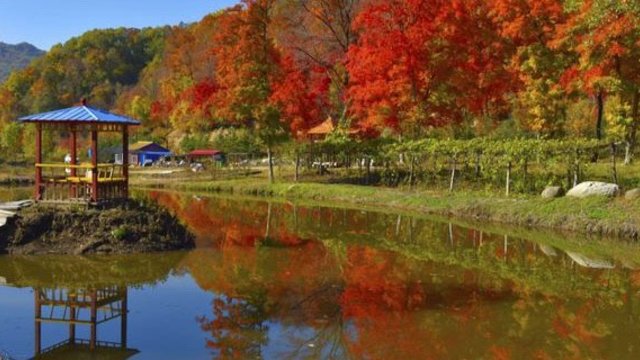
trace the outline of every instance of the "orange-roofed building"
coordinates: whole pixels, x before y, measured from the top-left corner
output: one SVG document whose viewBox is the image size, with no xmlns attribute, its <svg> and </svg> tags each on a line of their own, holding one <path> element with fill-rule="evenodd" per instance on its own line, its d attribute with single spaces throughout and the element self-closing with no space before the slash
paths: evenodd
<svg viewBox="0 0 640 360">
<path fill-rule="evenodd" d="M 309 130 L 307 133 L 309 139 L 315 142 L 324 140 L 327 136 L 335 131 L 336 127 L 333 118 L 329 116 L 325 121 Z M 349 135 L 353 135 L 357 133 L 357 130 L 349 130 Z"/>
</svg>

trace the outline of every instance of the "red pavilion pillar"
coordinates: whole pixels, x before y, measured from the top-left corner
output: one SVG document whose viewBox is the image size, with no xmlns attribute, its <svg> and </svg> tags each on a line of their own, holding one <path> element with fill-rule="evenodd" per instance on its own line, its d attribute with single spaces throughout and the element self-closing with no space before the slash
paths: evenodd
<svg viewBox="0 0 640 360">
<path fill-rule="evenodd" d="M 91 185 L 92 193 L 91 200 L 94 202 L 98 202 L 99 197 L 98 190 L 99 186 L 98 181 L 98 129 L 96 125 L 91 131 L 91 135 L 92 169 L 92 174 Z"/>
<path fill-rule="evenodd" d="M 77 165 L 77 130 L 75 126 L 72 126 L 70 130 L 71 140 L 70 149 L 71 163 L 69 163 L 73 166 Z M 76 178 L 77 174 L 77 170 L 74 166 L 71 169 L 71 176 Z"/>
<path fill-rule="evenodd" d="M 42 346 L 42 324 L 41 322 L 42 308 L 40 300 L 40 289 L 34 287 L 35 321 L 35 342 L 35 355 L 37 356 L 41 354 Z"/>
<path fill-rule="evenodd" d="M 36 124 L 35 155 L 35 163 L 36 168 L 35 181 L 35 200 L 38 201 L 42 200 L 42 190 L 41 186 L 42 182 L 42 169 L 40 166 L 42 163 L 42 126 L 41 122 Z"/>
<path fill-rule="evenodd" d="M 76 330 L 77 310 L 75 306 L 74 305 L 70 305 L 69 314 L 70 314 L 69 319 L 70 320 L 69 327 L 69 340 L 72 345 L 76 345 Z M 77 300 L 77 296 L 75 295 L 71 296 L 70 294 L 69 299 L 71 304 L 75 304 Z"/>
<path fill-rule="evenodd" d="M 89 346 L 91 351 L 96 350 L 97 344 L 97 290 L 92 290 L 90 297 L 91 297 L 90 302 L 90 339 Z"/>
<path fill-rule="evenodd" d="M 123 192 L 124 198 L 129 199 L 128 183 L 129 185 L 129 141 L 128 126 L 123 124 L 122 134 L 123 150 L 122 157 L 123 155 L 122 162 L 122 174 L 124 179 Z"/>
<path fill-rule="evenodd" d="M 121 347 L 126 350 L 127 347 L 127 340 L 128 336 L 127 332 L 128 320 L 128 291 L 126 286 L 123 291 L 122 303 L 121 312 L 122 310 L 121 317 Z"/>
<path fill-rule="evenodd" d="M 77 177 L 77 170 L 75 167 L 77 164 L 77 131 L 76 127 L 72 125 L 70 129 L 70 154 L 71 158 L 70 165 L 71 165 L 70 174 L 71 177 Z M 78 194 L 78 185 L 74 183 L 71 183 L 70 192 L 70 197 L 77 198 Z"/>
</svg>

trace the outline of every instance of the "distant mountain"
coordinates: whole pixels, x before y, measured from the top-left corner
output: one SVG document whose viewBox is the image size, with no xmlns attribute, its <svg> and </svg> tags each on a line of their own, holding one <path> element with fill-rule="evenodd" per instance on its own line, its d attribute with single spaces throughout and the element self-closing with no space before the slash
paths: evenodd
<svg viewBox="0 0 640 360">
<path fill-rule="evenodd" d="M 0 42 L 0 82 L 4 81 L 11 71 L 16 69 L 25 67 L 35 58 L 44 54 L 45 52 L 28 43 L 21 43 L 16 45 L 12 45 Z"/>
</svg>

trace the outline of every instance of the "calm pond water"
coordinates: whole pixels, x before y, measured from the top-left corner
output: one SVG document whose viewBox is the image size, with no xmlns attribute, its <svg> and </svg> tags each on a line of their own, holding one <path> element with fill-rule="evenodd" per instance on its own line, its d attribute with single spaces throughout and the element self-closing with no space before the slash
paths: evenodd
<svg viewBox="0 0 640 360">
<path fill-rule="evenodd" d="M 491 229 L 480 230 L 395 214 L 272 203 L 159 192 L 140 194 L 170 209 L 198 235 L 196 251 L 169 254 L 104 257 L 0 257 L 0 355 L 18 359 L 32 358 L 38 346 L 52 358 L 68 359 L 86 355 L 81 345 L 72 352 L 64 345 L 73 332 L 68 322 L 75 315 L 75 339 L 91 339 L 91 305 L 94 301 L 97 345 L 104 358 L 165 359 L 256 358 L 279 359 L 319 358 L 390 359 L 540 359 L 583 358 L 636 359 L 640 357 L 640 275 L 636 245 L 623 245 L 619 252 L 610 244 L 601 248 L 582 245 L 581 241 L 548 235 L 534 237 L 522 231 L 517 236 Z M 126 351 L 113 350 L 126 339 Z M 43 319 L 39 334 L 36 318 Z"/>
</svg>

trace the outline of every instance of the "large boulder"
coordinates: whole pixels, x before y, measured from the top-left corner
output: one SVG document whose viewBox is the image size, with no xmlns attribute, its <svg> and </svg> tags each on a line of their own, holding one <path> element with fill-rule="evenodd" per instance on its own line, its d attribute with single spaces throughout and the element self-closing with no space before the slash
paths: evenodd
<svg viewBox="0 0 640 360">
<path fill-rule="evenodd" d="M 636 188 L 630 190 L 625 193 L 625 199 L 630 200 L 635 200 L 640 198 L 640 188 Z"/>
<path fill-rule="evenodd" d="M 618 185 L 609 183 L 588 181 L 590 182 L 584 182 L 579 184 L 567 192 L 567 196 L 572 197 L 583 198 L 593 196 L 603 196 L 612 197 L 617 195 L 620 190 Z"/>
<path fill-rule="evenodd" d="M 562 187 L 558 186 L 550 186 L 545 188 L 541 195 L 542 197 L 547 199 L 556 198 L 560 197 L 564 195 L 564 190 Z"/>
</svg>

